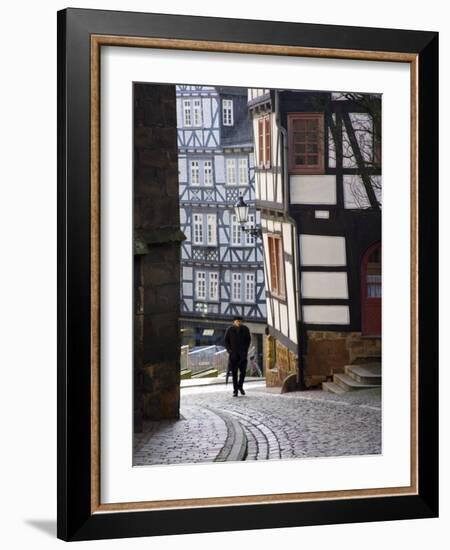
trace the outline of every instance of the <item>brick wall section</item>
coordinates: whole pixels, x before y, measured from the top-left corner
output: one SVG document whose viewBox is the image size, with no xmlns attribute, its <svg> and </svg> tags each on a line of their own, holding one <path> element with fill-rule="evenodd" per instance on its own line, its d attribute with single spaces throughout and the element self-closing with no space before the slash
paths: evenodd
<svg viewBox="0 0 450 550">
<path fill-rule="evenodd" d="M 134 327 L 134 378 L 135 382 L 134 399 L 135 429 L 139 431 L 143 419 L 166 419 L 179 417 L 180 386 L 180 370 L 179 300 L 180 292 L 180 239 L 175 236 L 179 223 L 176 100 L 175 85 L 134 84 L 134 231 L 135 243 L 134 280 L 135 304 Z M 140 236 L 137 244 L 136 235 Z"/>
</svg>

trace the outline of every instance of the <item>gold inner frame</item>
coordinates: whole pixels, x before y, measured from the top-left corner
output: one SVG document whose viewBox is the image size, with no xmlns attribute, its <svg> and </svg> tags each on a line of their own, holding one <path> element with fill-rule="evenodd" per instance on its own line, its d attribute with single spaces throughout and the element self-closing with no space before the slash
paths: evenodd
<svg viewBox="0 0 450 550">
<path fill-rule="evenodd" d="M 90 102 L 91 127 L 90 131 L 91 177 L 91 341 L 91 513 L 140 510 L 157 510 L 179 508 L 196 508 L 218 506 L 311 501 L 320 500 L 414 495 L 418 493 L 418 245 L 418 55 L 392 52 L 335 49 L 188 40 L 132 37 L 108 35 L 91 35 L 91 58 L 90 75 L 91 79 Z M 410 64 L 410 88 L 411 110 L 410 117 L 411 139 L 411 193 L 410 198 L 411 248 L 411 366 L 411 409 L 410 486 L 402 487 L 292 493 L 154 501 L 125 502 L 102 504 L 100 498 L 100 459 L 100 257 L 100 56 L 101 46 L 114 46 L 254 54 L 401 62 Z"/>
</svg>

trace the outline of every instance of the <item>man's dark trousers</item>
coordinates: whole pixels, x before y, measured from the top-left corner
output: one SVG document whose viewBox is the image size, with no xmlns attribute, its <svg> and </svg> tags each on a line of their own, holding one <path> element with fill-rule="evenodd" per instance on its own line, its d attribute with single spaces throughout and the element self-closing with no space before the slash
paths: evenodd
<svg viewBox="0 0 450 550">
<path fill-rule="evenodd" d="M 242 356 L 239 355 L 235 356 L 230 356 L 230 366 L 232 373 L 233 387 L 235 394 L 240 387 L 242 390 L 245 377 L 247 365 L 247 356 Z M 239 379 L 237 378 L 239 373 Z"/>
</svg>

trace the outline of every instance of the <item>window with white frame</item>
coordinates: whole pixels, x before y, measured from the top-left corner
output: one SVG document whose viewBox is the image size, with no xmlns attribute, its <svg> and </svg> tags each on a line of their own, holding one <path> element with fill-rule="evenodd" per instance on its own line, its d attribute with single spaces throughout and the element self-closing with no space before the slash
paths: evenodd
<svg viewBox="0 0 450 550">
<path fill-rule="evenodd" d="M 202 127 L 202 102 L 201 98 L 187 98 L 183 100 L 182 104 L 183 114 L 183 127 Z"/>
<path fill-rule="evenodd" d="M 193 243 L 196 244 L 203 244 L 203 215 L 201 214 L 194 214 L 193 217 Z"/>
<path fill-rule="evenodd" d="M 193 125 L 197 127 L 201 126 L 202 122 L 202 114 L 201 103 L 201 99 L 194 99 L 193 102 Z"/>
<path fill-rule="evenodd" d="M 250 246 L 255 244 L 255 237 L 248 232 L 244 232 L 241 227 L 237 219 L 236 215 L 230 215 L 230 241 L 232 246 Z M 247 228 L 255 228 L 255 214 L 249 214 L 248 219 Z"/>
<path fill-rule="evenodd" d="M 248 185 L 249 180 L 248 157 L 244 157 L 238 158 L 232 157 L 234 158 L 226 158 L 226 183 L 229 185 Z"/>
<path fill-rule="evenodd" d="M 217 246 L 217 214 L 215 213 L 206 214 L 200 213 L 194 213 L 192 221 L 193 227 L 192 226 L 193 242 L 194 245 L 212 246 Z"/>
<path fill-rule="evenodd" d="M 241 293 L 242 289 L 241 280 L 242 278 L 241 273 L 232 273 L 232 300 L 238 302 L 242 301 Z"/>
<path fill-rule="evenodd" d="M 199 161 L 197 160 L 191 160 L 190 163 L 190 183 L 193 185 L 200 185 L 200 174 Z"/>
<path fill-rule="evenodd" d="M 206 220 L 207 226 L 207 244 L 210 245 L 216 245 L 217 243 L 217 218 L 216 214 L 207 214 Z"/>
<path fill-rule="evenodd" d="M 247 245 L 251 245 L 255 244 L 255 238 L 250 232 L 246 232 L 245 237 L 245 241 Z M 255 215 L 253 214 L 249 214 L 248 217 L 248 222 L 247 226 L 249 229 L 255 227 Z"/>
<path fill-rule="evenodd" d="M 231 215 L 231 244 L 234 245 L 240 245 L 241 243 L 241 231 L 240 224 L 238 223 L 236 215 Z"/>
<path fill-rule="evenodd" d="M 195 276 L 195 297 L 197 300 L 214 301 L 219 301 L 219 273 L 211 271 L 196 271 Z"/>
<path fill-rule="evenodd" d="M 219 299 L 219 274 L 216 272 L 210 272 L 209 275 L 209 300 L 214 301 L 218 301 Z"/>
<path fill-rule="evenodd" d="M 212 186 L 214 182 L 213 173 L 213 161 L 208 159 L 203 159 L 193 159 L 189 161 L 189 175 L 190 185 L 197 186 Z"/>
<path fill-rule="evenodd" d="M 227 160 L 226 158 L 226 166 L 227 184 L 231 185 L 235 185 L 237 183 L 236 172 L 236 159 L 232 158 L 228 158 Z"/>
<path fill-rule="evenodd" d="M 248 159 L 244 157 L 239 159 L 239 182 L 241 185 L 248 184 Z"/>
<path fill-rule="evenodd" d="M 205 300 L 206 298 L 206 272 L 202 271 L 197 271 L 196 274 L 196 298 L 199 299 Z"/>
<path fill-rule="evenodd" d="M 233 126 L 234 122 L 233 117 L 233 100 L 231 99 L 223 99 L 222 102 L 222 117 L 223 125 L 226 126 Z"/>
<path fill-rule="evenodd" d="M 192 124 L 191 107 L 191 103 L 190 99 L 184 99 L 183 102 L 183 120 L 184 126 L 191 126 Z"/>
<path fill-rule="evenodd" d="M 213 184 L 212 160 L 205 160 L 204 163 L 203 167 L 204 185 L 205 185 L 209 186 Z"/>
<path fill-rule="evenodd" d="M 245 302 L 249 302 L 254 303 L 255 301 L 255 274 L 253 273 L 246 273 L 245 276 L 245 293 L 244 298 Z"/>
</svg>

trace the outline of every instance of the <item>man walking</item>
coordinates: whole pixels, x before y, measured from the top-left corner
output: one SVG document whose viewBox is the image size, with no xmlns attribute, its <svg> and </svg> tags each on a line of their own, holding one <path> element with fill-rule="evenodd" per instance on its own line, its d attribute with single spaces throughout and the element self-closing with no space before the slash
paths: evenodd
<svg viewBox="0 0 450 550">
<path fill-rule="evenodd" d="M 243 386 L 247 365 L 247 355 L 251 340 L 250 332 L 247 326 L 242 324 L 242 317 L 236 315 L 233 320 L 233 324 L 228 328 L 225 334 L 225 345 L 229 355 L 229 368 L 232 372 L 233 386 L 233 396 L 236 397 L 239 391 L 242 395 L 246 395 Z M 238 378 L 238 371 L 239 373 L 239 381 Z"/>
</svg>

